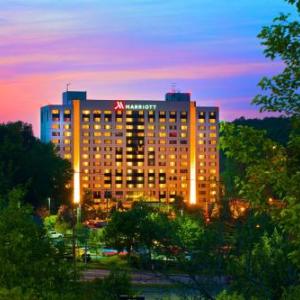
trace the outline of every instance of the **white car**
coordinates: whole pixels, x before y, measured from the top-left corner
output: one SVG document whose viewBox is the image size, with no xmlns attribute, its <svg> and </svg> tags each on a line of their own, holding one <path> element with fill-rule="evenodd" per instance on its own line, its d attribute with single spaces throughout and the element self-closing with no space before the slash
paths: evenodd
<svg viewBox="0 0 300 300">
<path fill-rule="evenodd" d="M 59 233 L 55 231 L 49 231 L 49 233 L 48 233 L 50 238 L 55 239 L 59 238 L 63 238 L 64 237 L 62 233 Z"/>
</svg>

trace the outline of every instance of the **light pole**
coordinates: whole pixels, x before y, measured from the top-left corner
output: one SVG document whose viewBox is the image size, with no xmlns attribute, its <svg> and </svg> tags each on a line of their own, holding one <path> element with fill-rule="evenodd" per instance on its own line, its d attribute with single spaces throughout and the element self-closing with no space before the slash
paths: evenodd
<svg viewBox="0 0 300 300">
<path fill-rule="evenodd" d="M 48 197 L 48 203 L 49 215 L 51 215 L 51 199 L 52 198 Z"/>
</svg>

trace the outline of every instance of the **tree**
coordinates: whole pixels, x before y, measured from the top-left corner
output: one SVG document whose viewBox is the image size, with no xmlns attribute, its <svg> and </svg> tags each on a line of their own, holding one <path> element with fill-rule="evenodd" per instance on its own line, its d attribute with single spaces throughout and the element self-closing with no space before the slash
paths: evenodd
<svg viewBox="0 0 300 300">
<path fill-rule="evenodd" d="M 53 205 L 58 206 L 58 204 L 67 200 L 69 191 L 65 187 L 67 182 L 71 179 L 72 173 L 71 166 L 69 162 L 58 157 L 52 144 L 45 144 L 33 136 L 32 129 L 30 125 L 20 122 L 14 123 L 0 124 L 0 198 L 4 199 L 6 194 L 11 190 L 17 186 L 23 187 L 25 192 L 24 201 L 31 204 L 36 208 L 47 205 L 47 198 L 51 197 Z"/>
<path fill-rule="evenodd" d="M 21 205 L 23 193 L 21 190 L 14 190 L 9 193 L 7 201 L 8 206 L 0 210 L 0 286 L 9 290 L 18 287 L 23 291 L 28 292 L 33 291 L 36 296 L 43 298 L 44 293 L 53 292 L 58 294 L 63 293 L 70 287 L 71 272 L 68 266 L 63 260 L 62 250 L 53 246 L 47 236 L 42 226 L 36 222 L 36 218 L 34 218 L 32 209 L 27 205 Z"/>
<path fill-rule="evenodd" d="M 170 230 L 168 219 L 167 215 L 152 207 L 142 202 L 141 202 L 134 205 L 130 210 L 122 212 L 116 211 L 112 214 L 111 220 L 108 224 L 104 231 L 104 239 L 107 244 L 116 248 L 120 251 L 125 248 L 128 252 L 130 257 L 132 250 L 146 249 L 150 260 L 151 260 L 151 253 L 154 248 L 156 243 L 165 239 L 166 240 Z"/>
<path fill-rule="evenodd" d="M 296 6 L 296 19 L 291 21 L 291 16 L 282 14 L 274 19 L 272 25 L 264 27 L 258 36 L 262 41 L 262 45 L 265 46 L 264 55 L 272 60 L 279 58 L 282 60 L 285 66 L 283 72 L 271 78 L 263 77 L 259 84 L 264 93 L 256 96 L 252 102 L 260 107 L 260 111 L 274 111 L 281 112 L 288 115 L 300 116 L 300 96 L 299 92 L 300 86 L 300 25 L 299 21 L 300 13 L 300 0 L 286 0 L 291 4 Z"/>
</svg>

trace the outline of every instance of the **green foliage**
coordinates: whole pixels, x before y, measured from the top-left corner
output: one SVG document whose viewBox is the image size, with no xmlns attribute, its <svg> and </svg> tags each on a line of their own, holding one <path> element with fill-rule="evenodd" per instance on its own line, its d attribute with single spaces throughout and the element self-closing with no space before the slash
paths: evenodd
<svg viewBox="0 0 300 300">
<path fill-rule="evenodd" d="M 55 227 L 57 220 L 57 215 L 51 215 L 44 218 L 44 225 L 47 231 L 54 230 L 55 228 Z"/>
<path fill-rule="evenodd" d="M 62 254 L 58 249 L 53 247 L 47 237 L 43 228 L 38 224 L 32 214 L 31 207 L 21 205 L 21 200 L 16 193 L 10 193 L 8 201 L 8 206 L 0 211 L 0 286 L 4 288 L 11 289 L 18 287 L 25 291 L 33 290 L 39 296 L 48 291 L 59 291 L 63 292 L 68 286 L 70 275 L 69 269 L 62 259 Z"/>
<path fill-rule="evenodd" d="M 30 125 L 20 122 L 14 123 L 0 124 L 0 198 L 3 198 L 11 190 L 17 186 L 22 186 L 25 192 L 24 201 L 31 204 L 35 207 L 46 206 L 48 197 L 52 198 L 52 205 L 55 205 L 68 199 L 65 187 L 66 182 L 70 179 L 72 174 L 71 167 L 69 162 L 58 157 L 52 144 L 44 144 L 34 137 Z"/>
<path fill-rule="evenodd" d="M 300 96 L 299 92 L 300 86 L 300 25 L 299 21 L 300 13 L 300 6 L 299 1 L 287 1 L 292 4 L 296 4 L 297 11 L 295 20 L 291 20 L 291 16 L 282 14 L 274 19 L 272 25 L 264 27 L 258 36 L 262 41 L 262 45 L 266 47 L 264 51 L 266 57 L 272 60 L 279 58 L 284 62 L 285 67 L 283 72 L 271 78 L 264 77 L 259 84 L 264 94 L 258 95 L 254 98 L 253 103 L 260 106 L 260 111 L 276 111 L 284 113 L 287 115 L 300 115 Z"/>
<path fill-rule="evenodd" d="M 293 286 L 286 290 L 285 290 L 281 299 L 284 300 L 297 300 L 299 299 L 300 291 L 300 285 L 295 285 L 297 286 Z"/>
<path fill-rule="evenodd" d="M 239 191 L 239 196 L 245 199 L 251 199 L 251 203 L 264 208 L 269 197 L 274 197 L 281 200 L 286 195 L 288 183 L 290 179 L 287 172 L 287 156 L 286 151 L 283 146 L 279 145 L 267 138 L 265 132 L 244 126 L 236 126 L 232 124 L 222 124 L 222 137 L 220 141 L 221 147 L 227 157 L 232 158 L 239 164 L 239 173 L 234 174 L 236 187 Z"/>
<path fill-rule="evenodd" d="M 255 242 L 249 245 L 249 248 L 244 250 L 241 255 L 236 257 L 233 261 L 231 266 L 235 279 L 231 287 L 247 298 L 253 296 L 262 297 L 266 299 L 279 299 L 283 292 L 283 287 L 290 286 L 296 283 L 298 279 L 297 269 L 293 265 L 286 255 L 289 251 L 290 246 L 286 237 L 283 233 L 276 229 L 271 234 L 265 233 L 260 237 L 258 242 Z M 249 234 L 255 234 L 255 232 L 249 232 Z"/>
<path fill-rule="evenodd" d="M 131 210 L 120 212 L 117 211 L 113 213 L 111 220 L 105 229 L 103 235 L 105 243 L 116 248 L 120 251 L 125 248 L 129 254 L 134 250 L 141 248 L 146 248 L 151 258 L 151 251 L 154 247 L 154 245 L 157 241 L 161 241 L 168 238 L 171 229 L 171 225 L 166 214 L 160 212 L 156 209 L 149 206 L 145 203 L 141 202 L 135 205 Z"/>
<path fill-rule="evenodd" d="M 15 287 L 11 289 L 1 288 L 0 291 L 0 300 L 38 300 L 38 298 L 34 292 L 29 290 L 28 291 L 24 291 L 19 287 Z"/>
<path fill-rule="evenodd" d="M 245 300 L 245 298 L 241 295 L 235 292 L 231 293 L 227 291 L 222 291 L 216 298 L 216 300 Z M 254 300 L 254 298 L 251 298 L 251 300 Z"/>
</svg>

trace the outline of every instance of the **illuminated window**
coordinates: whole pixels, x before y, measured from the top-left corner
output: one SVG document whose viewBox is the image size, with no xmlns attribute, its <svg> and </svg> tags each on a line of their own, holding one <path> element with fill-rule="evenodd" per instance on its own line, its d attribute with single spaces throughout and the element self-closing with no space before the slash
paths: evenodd
<svg viewBox="0 0 300 300">
<path fill-rule="evenodd" d="M 94 127 L 95 130 L 100 130 L 101 129 L 101 125 L 97 124 L 95 124 Z"/>
<path fill-rule="evenodd" d="M 186 125 L 182 125 L 180 127 L 182 131 L 183 129 L 183 131 L 187 130 L 187 126 Z"/>
<path fill-rule="evenodd" d="M 70 144 L 70 140 L 68 139 L 64 139 L 63 143 L 64 141 L 64 144 Z"/>
<path fill-rule="evenodd" d="M 64 129 L 68 129 L 66 130 L 71 129 L 71 125 L 69 124 L 64 124 Z"/>
<path fill-rule="evenodd" d="M 122 130 L 123 129 L 123 125 L 117 124 L 116 127 L 117 130 Z"/>
<path fill-rule="evenodd" d="M 54 144 L 59 144 L 60 142 L 60 140 L 58 139 L 53 139 L 50 141 Z"/>
<path fill-rule="evenodd" d="M 216 133 L 211 133 L 208 135 L 212 138 L 216 137 Z"/>
<path fill-rule="evenodd" d="M 201 138 L 204 138 L 205 136 L 205 134 L 204 133 L 200 133 L 197 135 Z"/>
<path fill-rule="evenodd" d="M 64 134 L 64 136 L 68 136 L 67 137 L 71 136 L 71 132 L 67 131 L 65 131 Z"/>
<path fill-rule="evenodd" d="M 113 142 L 110 140 L 104 140 L 104 144 L 111 144 Z"/>
<path fill-rule="evenodd" d="M 153 125 L 148 125 L 148 130 L 154 130 L 155 128 L 155 126 Z"/>
<path fill-rule="evenodd" d="M 70 153 L 66 153 L 65 155 L 64 153 L 64 158 L 67 159 L 71 159 L 71 154 Z"/>
<path fill-rule="evenodd" d="M 209 123 L 213 123 L 211 124 L 216 123 L 216 119 L 209 119 Z"/>
<path fill-rule="evenodd" d="M 58 124 L 52 124 L 51 128 L 54 129 L 59 129 L 60 127 L 60 125 Z"/>
<path fill-rule="evenodd" d="M 87 124 L 83 124 L 82 127 L 82 129 L 89 129 L 91 127 Z"/>
<path fill-rule="evenodd" d="M 166 137 L 166 132 L 159 132 L 159 137 Z"/>
<path fill-rule="evenodd" d="M 205 119 L 198 119 L 198 122 L 201 123 L 205 123 Z"/>
<path fill-rule="evenodd" d="M 200 158 L 198 159 L 204 159 L 205 157 L 205 155 L 204 154 L 200 154 L 198 157 Z"/>
<path fill-rule="evenodd" d="M 110 132 L 104 132 L 103 136 L 104 135 L 105 137 L 109 137 L 113 134 Z"/>
<path fill-rule="evenodd" d="M 89 137 L 90 135 L 90 133 L 88 132 L 84 132 L 81 134 L 85 137 Z"/>
<path fill-rule="evenodd" d="M 105 126 L 104 124 L 104 129 L 108 130 L 111 129 L 111 125 L 107 124 Z"/>
<path fill-rule="evenodd" d="M 101 136 L 101 132 L 96 131 L 95 133 L 94 131 L 94 136 L 96 137 L 100 137 Z"/>
<path fill-rule="evenodd" d="M 181 138 L 186 138 L 187 137 L 187 133 L 186 132 L 182 132 L 180 135 Z"/>
<path fill-rule="evenodd" d="M 94 157 L 96 159 L 100 159 L 101 158 L 101 154 L 95 154 Z"/>
</svg>

